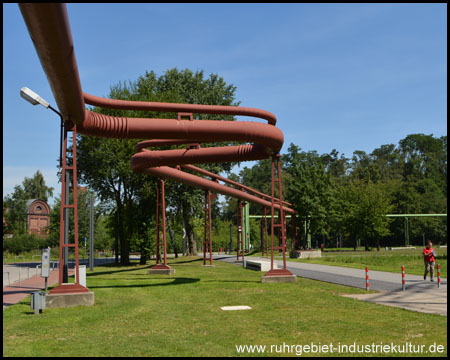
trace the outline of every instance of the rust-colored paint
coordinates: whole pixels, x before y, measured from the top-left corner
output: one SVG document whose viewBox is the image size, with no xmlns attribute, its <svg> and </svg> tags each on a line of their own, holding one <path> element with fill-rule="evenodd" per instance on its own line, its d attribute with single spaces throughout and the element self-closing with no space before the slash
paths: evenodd
<svg viewBox="0 0 450 360">
<path fill-rule="evenodd" d="M 235 197 L 241 201 L 249 201 L 272 209 L 272 230 L 274 210 L 280 211 L 281 240 L 284 256 L 285 248 L 285 232 L 284 213 L 295 213 L 282 202 L 280 169 L 278 160 L 278 178 L 272 177 L 272 182 L 279 182 L 279 199 L 275 199 L 273 189 L 270 201 L 261 198 L 261 194 L 248 194 L 243 188 L 239 190 L 169 167 L 173 166 L 217 162 L 228 162 L 264 159 L 278 154 L 284 142 L 283 132 L 275 126 L 277 118 L 268 111 L 246 107 L 142 102 L 101 98 L 82 92 L 66 6 L 62 4 L 50 4 L 20 4 L 20 9 L 59 108 L 68 127 L 75 123 L 77 132 L 87 135 L 111 138 L 120 138 L 159 139 L 159 143 L 172 142 L 179 144 L 191 144 L 187 150 L 173 150 L 151 151 L 141 145 L 131 160 L 130 165 L 133 171 L 173 180 L 209 191 Z M 178 116 L 173 119 L 155 119 L 116 117 L 95 113 L 85 109 L 85 103 L 101 107 L 119 109 L 174 112 Z M 268 124 L 244 121 L 193 120 L 196 113 L 250 116 L 266 120 Z M 200 148 L 199 144 L 216 141 L 238 141 L 252 144 L 222 147 Z M 76 271 L 78 274 L 78 253 L 76 247 Z M 79 242 L 76 235 L 75 243 Z M 284 270 L 286 269 L 284 257 Z"/>
<path fill-rule="evenodd" d="M 65 121 L 71 121 L 76 124 L 80 124 L 84 121 L 85 109 L 75 54 L 73 41 L 70 28 L 67 11 L 65 4 L 47 3 L 19 3 L 19 6 L 42 66 L 45 72 L 59 109 Z"/>
<path fill-rule="evenodd" d="M 200 173 L 202 174 L 224 182 L 241 188 L 243 190 L 245 190 L 259 196 L 264 199 L 269 200 L 267 199 L 271 199 L 271 196 L 258 191 L 250 187 L 244 185 L 232 180 L 223 177 L 216 174 L 192 165 L 182 165 L 183 168 Z M 288 202 L 282 200 L 282 204 L 288 206 L 292 206 L 292 204 Z M 276 199 L 277 201 L 280 199 Z"/>
<path fill-rule="evenodd" d="M 256 117 L 267 120 L 269 124 L 274 125 L 276 124 L 276 118 L 274 114 L 264 110 L 246 107 L 214 105 L 184 104 L 155 102 L 129 101 L 125 100 L 109 99 L 95 96 L 83 92 L 84 100 L 87 104 L 102 107 L 117 109 L 123 109 L 149 111 L 183 113 L 189 114 L 196 113 L 216 114 L 225 115 L 236 115 Z"/>
</svg>

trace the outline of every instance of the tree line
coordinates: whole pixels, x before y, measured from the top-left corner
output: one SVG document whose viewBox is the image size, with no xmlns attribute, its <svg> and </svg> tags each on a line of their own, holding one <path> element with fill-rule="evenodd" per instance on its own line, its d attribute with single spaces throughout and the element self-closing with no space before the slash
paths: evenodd
<svg viewBox="0 0 450 360">
<path fill-rule="evenodd" d="M 352 157 L 348 158 L 334 149 L 329 153 L 319 154 L 315 151 L 303 151 L 296 144 L 290 144 L 287 153 L 282 156 L 283 172 L 284 199 L 292 203 L 300 220 L 299 246 L 305 246 L 308 234 L 312 234 L 317 242 L 332 245 L 354 246 L 360 241 L 365 247 L 403 245 L 405 237 L 405 219 L 386 217 L 387 214 L 424 214 L 447 213 L 447 137 L 421 134 L 411 134 L 400 140 L 398 144 L 384 144 L 369 153 L 359 150 L 354 151 Z M 409 237 L 414 244 L 422 244 L 424 237 L 438 243 L 447 243 L 447 217 L 409 217 Z M 269 193 L 270 189 L 270 160 L 264 160 L 249 168 L 243 168 L 238 179 L 248 185 Z M 251 211 L 259 211 L 254 206 Z"/>
<path fill-rule="evenodd" d="M 329 153 L 319 154 L 315 151 L 304 151 L 297 145 L 291 144 L 282 156 L 283 198 L 292 204 L 297 212 L 298 237 L 290 242 L 292 246 L 305 247 L 308 236 L 312 236 L 312 245 L 323 243 L 327 246 L 341 245 L 353 246 L 359 241 L 367 247 L 403 244 L 405 235 L 403 219 L 385 217 L 390 213 L 447 213 L 447 136 L 437 138 L 432 135 L 410 134 L 396 144 L 382 145 L 369 153 L 357 149 L 349 159 L 334 149 Z M 91 192 L 96 196 L 96 238 L 101 246 L 111 248 L 121 255 L 121 264 L 129 264 L 129 252 L 140 251 L 142 264 L 155 252 L 156 179 L 147 175 L 133 173 L 130 168 L 130 159 L 139 140 L 97 138 L 77 134 L 77 165 L 79 182 L 87 185 L 88 192 L 79 192 L 80 240 L 88 235 L 88 198 Z M 203 71 L 179 70 L 175 68 L 158 77 L 154 71 L 146 72 L 135 81 L 121 82 L 111 87 L 109 97 L 113 99 L 239 106 L 235 86 L 228 84 L 215 73 L 205 77 Z M 167 233 L 168 247 L 181 252 L 183 235 L 187 254 L 197 254 L 199 244 L 198 237 L 203 238 L 203 191 L 174 182 L 166 181 L 166 198 L 168 222 L 174 235 L 174 244 Z M 271 173 L 271 160 L 258 161 L 253 167 L 244 167 L 239 174 L 229 173 L 235 163 L 214 164 L 200 164 L 202 168 L 231 178 L 270 195 Z M 229 224 L 235 226 L 237 200 L 220 197 L 212 201 L 213 229 L 213 241 L 215 249 L 229 247 Z M 446 218 L 412 218 L 410 222 L 410 239 L 414 244 L 424 235 L 435 242 L 446 243 L 447 233 Z M 14 193 L 4 198 L 4 204 L 9 210 L 5 217 L 12 228 L 20 224 L 20 204 L 13 201 L 24 197 L 45 199 L 45 193 L 30 194 L 16 188 Z M 92 111 L 114 116 L 150 118 L 174 118 L 174 113 L 104 109 L 93 107 Z M 50 236 L 56 244 L 59 237 L 59 212 L 60 200 L 57 198 L 52 210 Z M 259 247 L 259 221 L 251 220 L 251 241 L 255 247 Z M 194 119 L 235 120 L 233 116 L 194 114 Z M 250 210 L 251 214 L 260 214 L 262 210 L 252 204 Z M 215 143 L 204 146 L 226 145 L 231 143 Z"/>
</svg>

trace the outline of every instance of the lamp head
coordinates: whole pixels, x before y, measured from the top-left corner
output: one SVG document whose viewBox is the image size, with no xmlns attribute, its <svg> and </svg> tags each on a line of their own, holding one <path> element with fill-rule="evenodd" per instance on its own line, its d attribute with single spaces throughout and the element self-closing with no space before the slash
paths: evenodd
<svg viewBox="0 0 450 360">
<path fill-rule="evenodd" d="M 33 105 L 41 104 L 42 105 L 46 108 L 48 108 L 50 104 L 43 99 L 37 94 L 28 88 L 24 87 L 20 89 L 20 96 L 29 102 Z"/>
</svg>

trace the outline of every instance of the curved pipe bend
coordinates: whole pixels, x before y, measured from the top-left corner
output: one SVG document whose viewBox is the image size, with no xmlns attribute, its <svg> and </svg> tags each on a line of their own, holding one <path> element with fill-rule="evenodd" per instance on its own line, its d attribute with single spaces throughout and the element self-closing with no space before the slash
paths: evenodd
<svg viewBox="0 0 450 360">
<path fill-rule="evenodd" d="M 223 185 L 219 185 L 215 182 L 168 167 L 169 166 L 221 162 L 236 162 L 264 159 L 279 152 L 284 140 L 281 130 L 271 125 L 252 122 L 241 122 L 210 120 L 145 119 L 137 118 L 114 117 L 96 113 L 86 110 L 85 122 L 77 127 L 80 133 L 94 136 L 120 138 L 141 138 L 150 137 L 158 139 L 143 141 L 136 145 L 137 153 L 130 159 L 130 166 L 133 171 L 146 173 L 181 182 L 195 187 L 213 189 L 222 194 L 240 198 L 266 207 L 270 206 L 270 202 L 260 199 L 241 190 L 233 189 Z M 156 146 L 223 141 L 251 141 L 256 143 L 234 146 L 152 151 L 145 149 L 149 146 Z M 283 205 L 287 212 L 293 211 Z M 186 183 L 186 175 L 190 179 Z M 159 170 L 152 171 L 152 167 Z"/>
<path fill-rule="evenodd" d="M 237 115 L 255 117 L 267 120 L 269 124 L 276 125 L 276 118 L 274 114 L 264 110 L 254 108 L 233 106 L 213 105 L 187 104 L 155 102 L 132 101 L 103 98 L 88 94 L 83 91 L 83 97 L 86 104 L 101 107 L 116 109 L 122 109 L 148 111 L 167 112 L 172 112 L 177 113 L 181 112 L 192 113 L 201 113 L 227 115 Z"/>
<path fill-rule="evenodd" d="M 65 4 L 20 3 L 19 6 L 56 101 L 66 123 L 75 123 L 79 133 L 93 136 L 117 138 L 162 139 L 151 142 L 174 141 L 178 144 L 223 141 L 250 142 L 254 145 L 233 146 L 228 148 L 191 149 L 183 152 L 183 157 L 194 163 L 221 161 L 240 161 L 265 158 L 280 151 L 284 140 L 281 130 L 275 127 L 276 121 L 275 115 L 265 110 L 244 107 L 141 102 L 109 99 L 98 97 L 82 92 L 68 16 Z M 174 150 L 156 152 L 144 151 L 141 146 L 131 160 L 131 168 L 156 176 L 168 178 L 198 187 L 202 184 L 220 193 L 228 191 L 229 195 L 269 206 L 271 203 L 239 190 L 227 187 L 205 179 L 165 166 L 157 166 L 165 161 L 174 162 Z M 85 109 L 85 104 L 116 109 L 125 109 L 151 111 L 201 113 L 250 116 L 267 120 L 269 124 L 246 122 L 195 120 L 149 119 L 121 118 L 94 113 Z M 293 211 L 285 207 L 286 212 Z M 228 189 L 218 188 L 217 185 Z"/>
<path fill-rule="evenodd" d="M 207 120 L 191 120 L 135 118 L 119 117 L 105 115 L 86 110 L 84 123 L 77 126 L 78 131 L 87 135 L 102 137 L 143 139 L 147 138 L 166 139 L 182 139 L 188 142 L 200 142 L 233 141 L 250 142 L 264 145 L 271 149 L 271 153 L 278 153 L 282 146 L 284 141 L 283 133 L 276 126 L 254 122 Z"/>
</svg>

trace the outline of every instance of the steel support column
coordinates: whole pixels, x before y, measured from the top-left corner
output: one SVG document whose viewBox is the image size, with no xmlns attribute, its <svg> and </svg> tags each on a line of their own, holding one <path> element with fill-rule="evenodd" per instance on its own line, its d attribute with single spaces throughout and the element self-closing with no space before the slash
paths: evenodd
<svg viewBox="0 0 450 360">
<path fill-rule="evenodd" d="M 238 200 L 237 202 L 237 206 L 236 225 L 236 232 L 237 230 L 236 236 L 237 234 L 236 243 L 236 250 L 237 260 L 239 260 L 240 252 L 240 233 L 242 232 L 241 225 L 241 219 L 242 215 L 241 210 L 241 200 Z"/>
<path fill-rule="evenodd" d="M 205 190 L 205 194 L 204 199 L 205 199 L 204 206 L 204 228 L 203 251 L 203 265 L 206 265 L 206 253 L 209 252 L 209 265 L 212 265 L 212 230 L 211 207 L 211 202 L 212 196 L 211 191 Z M 208 241 L 206 234 L 208 231 Z"/>
<path fill-rule="evenodd" d="M 278 218 L 279 222 L 275 224 L 275 201 L 282 205 L 282 182 L 281 173 L 280 154 L 272 155 L 272 193 L 271 216 L 271 270 L 264 275 L 267 276 L 276 276 L 293 275 L 286 267 L 286 227 L 285 216 L 283 206 L 279 206 L 279 214 Z M 274 269 L 274 250 L 278 250 L 282 252 L 283 260 L 283 269 Z M 278 232 L 279 245 L 274 247 L 275 233 L 276 228 Z M 276 188 L 274 184 L 278 184 L 278 200 L 275 196 L 275 192 Z"/>
<path fill-rule="evenodd" d="M 409 221 L 408 217 L 405 217 L 405 246 L 409 246 L 409 226 L 408 221 Z"/>
<path fill-rule="evenodd" d="M 268 242 L 267 223 L 267 208 L 264 207 L 263 210 L 263 216 L 261 219 L 262 226 L 263 230 L 263 243 L 262 256 L 267 256 L 268 254 Z"/>
<path fill-rule="evenodd" d="M 236 248 L 237 256 L 237 260 L 239 260 L 239 257 L 242 256 L 242 261 L 244 261 L 244 236 L 243 211 L 245 204 L 240 200 L 238 200 L 237 205 L 237 241 Z"/>
<path fill-rule="evenodd" d="M 157 200 L 156 223 L 156 263 L 150 269 L 172 269 L 167 264 L 167 252 L 166 229 L 166 225 L 165 202 L 165 186 L 164 180 L 158 178 L 157 191 Z M 163 251 L 163 263 L 160 263 L 161 260 L 160 255 L 160 219 L 162 219 L 162 229 L 163 245 L 162 243 Z"/>
<path fill-rule="evenodd" d="M 158 265 L 160 261 L 160 240 L 159 222 L 160 202 L 160 183 L 161 179 L 158 179 L 157 182 L 156 206 L 156 243 L 155 250 L 156 254 L 155 255 L 156 265 Z"/>
<path fill-rule="evenodd" d="M 59 285 L 50 291 L 50 294 L 72 293 L 89 292 L 87 288 L 79 284 L 79 260 L 78 237 L 78 212 L 77 189 L 77 168 L 76 145 L 76 126 L 71 124 L 70 125 L 66 124 L 64 128 L 64 143 L 61 176 L 61 189 L 62 187 L 61 196 L 60 223 L 59 272 Z M 64 252 L 66 248 L 74 248 L 75 252 L 75 271 L 76 279 L 74 284 L 63 284 L 64 258 Z M 64 242 L 64 232 L 66 224 L 65 210 L 71 208 L 74 210 L 73 220 L 74 218 L 74 243 Z M 71 170 L 73 174 L 73 204 L 69 204 L 68 200 L 70 193 L 66 189 L 66 182 L 70 181 L 67 175 L 69 170 Z M 67 165 L 68 132 L 72 132 L 72 137 L 73 141 L 72 148 L 72 166 Z"/>
</svg>

